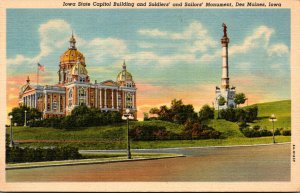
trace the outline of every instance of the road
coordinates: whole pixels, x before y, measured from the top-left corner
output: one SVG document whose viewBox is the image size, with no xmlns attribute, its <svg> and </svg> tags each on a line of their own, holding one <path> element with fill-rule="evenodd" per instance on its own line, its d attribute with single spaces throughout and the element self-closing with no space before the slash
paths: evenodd
<svg viewBox="0 0 300 193">
<path fill-rule="evenodd" d="M 110 181 L 156 181 L 160 182 L 171 181 L 202 181 L 206 182 L 213 181 L 225 182 L 240 181 L 290 181 L 290 144 L 277 144 L 275 145 L 237 147 L 197 148 L 162 149 L 158 150 L 141 150 L 138 152 L 163 152 L 178 153 L 186 155 L 186 157 L 172 158 L 156 160 L 125 162 L 102 164 L 52 167 L 14 170 L 7 170 L 6 177 L 8 182 L 49 181 L 89 181 L 93 182 Z"/>
</svg>

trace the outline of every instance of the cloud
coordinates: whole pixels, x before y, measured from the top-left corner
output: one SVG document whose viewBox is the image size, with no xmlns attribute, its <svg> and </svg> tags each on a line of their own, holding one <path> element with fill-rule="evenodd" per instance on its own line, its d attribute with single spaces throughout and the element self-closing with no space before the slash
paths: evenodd
<svg viewBox="0 0 300 193">
<path fill-rule="evenodd" d="M 274 29 L 270 28 L 266 26 L 261 26 L 257 28 L 250 36 L 246 37 L 241 45 L 235 45 L 231 46 L 230 51 L 230 53 L 231 55 L 239 53 L 245 53 L 249 51 L 251 49 L 261 46 L 265 48 L 267 48 L 269 45 L 270 38 L 273 33 L 274 33 Z"/>
<path fill-rule="evenodd" d="M 165 37 L 169 34 L 166 32 L 160 31 L 160 30 L 156 28 L 157 29 L 142 29 L 138 31 L 139 34 L 148 36 L 153 37 Z"/>
<path fill-rule="evenodd" d="M 66 21 L 60 19 L 57 19 L 53 20 L 49 20 L 48 22 L 41 24 L 38 30 L 39 34 L 40 42 L 40 50 L 39 54 L 33 57 L 28 57 L 21 54 L 17 54 L 15 58 L 8 58 L 7 60 L 7 64 L 10 65 L 30 64 L 34 64 L 34 65 L 42 59 L 42 58 L 47 56 L 52 53 L 55 49 L 55 48 L 59 48 L 63 46 L 67 37 L 70 36 L 71 27 L 70 26 Z"/>
<path fill-rule="evenodd" d="M 221 57 L 221 50 L 218 50 L 213 53 L 211 54 L 204 54 L 200 57 L 200 61 L 203 62 L 209 62 Z"/>
<path fill-rule="evenodd" d="M 284 44 L 275 44 L 271 46 L 270 46 L 268 50 L 267 51 L 268 55 L 271 56 L 276 55 L 281 56 L 286 54 L 289 53 L 289 48 Z"/>
<path fill-rule="evenodd" d="M 128 51 L 127 46 L 124 40 L 119 39 L 115 38 L 95 38 L 85 44 L 81 45 L 81 49 L 85 51 L 86 55 L 86 57 L 92 60 L 94 60 L 98 62 L 102 62 L 107 59 L 119 59 L 124 57 Z"/>
<path fill-rule="evenodd" d="M 144 41 L 138 44 L 140 48 L 141 47 L 145 49 L 159 48 L 160 53 L 156 53 L 156 51 L 145 51 L 139 52 L 132 54 L 131 58 L 143 61 L 145 65 L 150 62 L 147 60 L 155 61 L 156 67 L 164 67 L 179 63 L 192 64 L 204 61 L 211 60 L 216 57 L 220 53 L 218 49 L 212 56 L 208 52 L 217 46 L 217 42 L 211 37 L 208 31 L 201 23 L 197 21 L 193 21 L 184 28 L 179 32 L 167 31 L 163 31 L 157 28 L 151 29 L 142 29 L 137 32 L 141 35 L 156 38 L 150 42 Z"/>
<path fill-rule="evenodd" d="M 21 54 L 16 55 L 14 58 L 7 58 L 7 65 L 35 64 L 44 58 L 55 52 L 58 48 L 63 49 L 70 37 L 72 30 L 70 24 L 63 20 L 59 19 L 54 19 L 40 25 L 38 31 L 40 39 L 40 51 L 37 55 L 33 57 L 29 57 Z M 119 58 L 125 55 L 127 51 L 127 47 L 125 41 L 120 39 L 108 37 L 109 38 L 102 38 L 98 37 L 91 40 L 85 40 L 75 33 L 74 33 L 77 43 L 80 43 L 80 49 L 85 51 L 83 52 L 93 61 L 100 62 L 107 58 Z"/>
<path fill-rule="evenodd" d="M 280 56 L 288 53 L 289 51 L 288 46 L 282 43 L 274 44 L 270 44 L 270 40 L 272 36 L 275 32 L 275 30 L 267 26 L 260 26 L 254 30 L 252 34 L 244 38 L 243 42 L 240 44 L 235 44 L 229 47 L 229 56 L 232 56 L 238 54 L 246 54 L 251 55 L 252 52 L 256 50 L 256 48 L 263 48 L 269 56 L 271 56 L 275 55 Z M 207 62 L 212 61 L 219 58 L 220 55 L 221 57 L 221 50 L 218 50 L 213 53 L 205 53 L 201 56 L 200 61 Z"/>
<path fill-rule="evenodd" d="M 138 45 L 140 48 L 151 48 L 155 47 L 155 44 L 154 43 L 146 42 L 139 42 Z"/>
<path fill-rule="evenodd" d="M 137 32 L 141 35 L 153 37 L 167 39 L 177 41 L 187 41 L 188 45 L 184 46 L 182 50 L 187 51 L 194 53 L 199 51 L 200 52 L 204 52 L 208 50 L 210 48 L 216 47 L 217 46 L 217 42 L 209 35 L 208 31 L 201 23 L 197 21 L 193 21 L 181 32 L 176 33 L 174 32 L 166 31 L 162 31 L 156 28 L 154 29 L 142 29 Z"/>
</svg>

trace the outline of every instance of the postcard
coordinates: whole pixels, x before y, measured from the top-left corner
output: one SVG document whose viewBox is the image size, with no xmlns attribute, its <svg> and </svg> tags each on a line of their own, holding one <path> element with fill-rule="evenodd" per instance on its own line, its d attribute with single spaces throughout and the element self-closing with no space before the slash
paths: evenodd
<svg viewBox="0 0 300 193">
<path fill-rule="evenodd" d="M 194 0 L 188 1 L 147 0 L 125 1 L 101 0 L 58 0 L 43 2 L 35 0 L 17 1 L 1 1 L 0 17 L 1 33 L 1 94 L 0 113 L 1 191 L 7 192 L 12 191 L 54 191 L 155 192 L 252 191 L 284 192 L 300 190 L 299 139 L 300 135 L 299 104 L 299 67 L 300 2 L 279 0 L 265 1 Z"/>
</svg>

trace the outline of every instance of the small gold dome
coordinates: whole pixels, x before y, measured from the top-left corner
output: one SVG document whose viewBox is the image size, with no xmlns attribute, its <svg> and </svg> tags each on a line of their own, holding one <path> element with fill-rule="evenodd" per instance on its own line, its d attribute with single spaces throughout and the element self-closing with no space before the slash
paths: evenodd
<svg viewBox="0 0 300 193">
<path fill-rule="evenodd" d="M 133 79 L 131 73 L 129 73 L 126 69 L 125 59 L 122 66 L 123 70 L 117 75 L 117 82 L 132 81 L 133 81 Z"/>
<path fill-rule="evenodd" d="M 74 75 L 78 75 L 78 71 L 79 73 L 79 75 L 88 75 L 88 71 L 86 69 L 84 65 L 79 62 L 78 62 L 72 67 L 71 74 Z"/>
<path fill-rule="evenodd" d="M 132 77 L 131 73 L 130 73 L 126 70 L 121 71 L 119 74 L 118 73 L 117 80 L 118 82 L 123 81 L 132 81 Z"/>
</svg>

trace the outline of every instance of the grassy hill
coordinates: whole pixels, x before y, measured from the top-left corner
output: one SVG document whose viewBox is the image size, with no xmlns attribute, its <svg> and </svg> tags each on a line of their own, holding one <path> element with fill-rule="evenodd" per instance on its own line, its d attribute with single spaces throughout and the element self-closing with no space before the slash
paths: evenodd
<svg viewBox="0 0 300 193">
<path fill-rule="evenodd" d="M 278 101 L 272 102 L 255 104 L 258 108 L 258 120 L 256 120 L 252 123 L 249 123 L 250 126 L 259 125 L 264 128 L 270 130 L 272 130 L 272 123 L 268 120 L 272 113 L 273 115 L 274 113 L 277 118 L 277 120 L 274 125 L 275 128 L 281 128 L 290 129 L 291 127 L 291 100 L 285 100 L 281 101 Z M 237 124 L 235 123 L 220 119 L 219 120 L 215 119 L 216 120 L 210 120 L 207 124 L 210 126 L 223 133 L 223 136 L 227 138 L 228 136 L 229 138 L 236 137 L 244 137 L 242 133 L 241 133 Z M 215 117 L 217 117 L 217 110 L 215 113 Z"/>
<path fill-rule="evenodd" d="M 281 101 L 271 102 L 257 104 L 258 108 L 258 118 L 260 118 L 250 125 L 259 125 L 266 129 L 271 130 L 272 128 L 272 123 L 268 120 L 272 113 L 273 115 L 274 113 L 277 118 L 277 120 L 274 124 L 275 128 L 282 128 L 291 129 L 291 100 L 285 100 Z"/>
<path fill-rule="evenodd" d="M 46 146 L 69 145 L 76 146 L 81 149 L 126 149 L 126 140 L 127 124 L 121 123 L 123 124 L 83 128 L 74 130 L 67 130 L 51 128 L 41 128 L 37 127 L 33 128 L 27 127 L 14 127 L 14 140 L 26 142 L 21 146 Z M 192 146 L 223 145 L 251 144 L 268 143 L 272 143 L 272 137 L 256 138 L 247 138 L 241 133 L 237 124 L 235 123 L 220 119 L 215 119 L 207 122 L 208 125 L 221 132 L 223 139 L 215 140 L 189 140 L 157 141 L 147 141 L 133 142 L 132 146 L 135 148 L 148 148 L 169 147 Z M 291 128 L 291 100 L 284 100 L 286 101 L 281 101 L 257 104 L 259 110 L 258 117 L 260 119 L 250 125 L 259 125 L 268 129 L 272 130 L 272 123 L 268 120 L 270 115 L 274 113 L 278 120 L 275 124 L 275 128 Z M 130 122 L 130 125 L 151 125 L 164 126 L 169 131 L 176 133 L 180 133 L 183 129 L 183 125 L 157 120 L 152 121 L 148 121 Z M 290 136 L 277 136 L 276 138 L 277 142 L 285 142 L 290 141 Z M 9 129 L 7 129 L 7 133 L 9 133 Z"/>
</svg>

